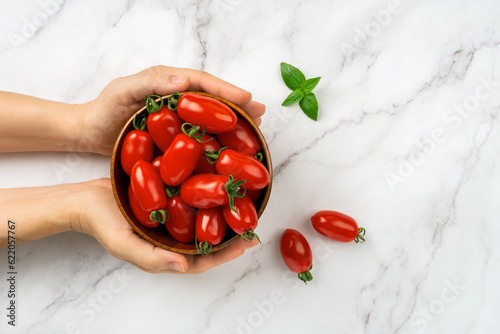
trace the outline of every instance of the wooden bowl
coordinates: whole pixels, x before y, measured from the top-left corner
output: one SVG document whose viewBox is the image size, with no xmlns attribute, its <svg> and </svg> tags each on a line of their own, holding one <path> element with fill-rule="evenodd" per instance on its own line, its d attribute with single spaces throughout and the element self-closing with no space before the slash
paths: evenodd
<svg viewBox="0 0 500 334">
<path fill-rule="evenodd" d="M 143 107 L 127 121 L 117 139 L 112 153 L 110 170 L 112 187 L 115 199 L 120 210 L 127 221 L 140 236 L 154 245 L 165 249 L 171 251 L 184 254 L 198 254 L 194 242 L 187 244 L 178 242 L 170 235 L 165 226 L 161 224 L 156 228 L 148 228 L 144 226 L 137 220 L 133 214 L 129 204 L 127 192 L 130 181 L 129 177 L 123 170 L 120 165 L 120 154 L 123 141 L 127 133 L 133 129 L 132 121 L 135 115 L 143 113 L 147 113 L 146 107 Z M 273 173 L 270 152 L 264 137 L 258 127 L 246 113 L 240 108 L 231 102 L 216 96 L 202 92 L 190 92 L 181 93 L 192 93 L 200 95 L 212 97 L 228 105 L 236 114 L 240 118 L 244 119 L 252 128 L 262 144 L 262 151 L 264 155 L 263 163 L 268 169 L 270 176 L 270 183 L 265 189 L 264 193 L 256 204 L 256 208 L 258 213 L 258 218 L 262 215 L 269 199 L 271 191 L 273 177 Z M 228 228 L 224 239 L 220 244 L 213 247 L 212 252 L 225 248 L 232 243 L 241 237 Z M 167 95 L 162 97 L 164 99 L 171 95 Z"/>
</svg>

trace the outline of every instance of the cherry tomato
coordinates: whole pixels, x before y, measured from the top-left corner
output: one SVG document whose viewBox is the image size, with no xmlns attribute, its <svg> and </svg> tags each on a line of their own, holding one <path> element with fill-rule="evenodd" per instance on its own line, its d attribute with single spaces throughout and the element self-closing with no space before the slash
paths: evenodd
<svg viewBox="0 0 500 334">
<path fill-rule="evenodd" d="M 169 214 L 169 216 L 165 224 L 166 228 L 173 238 L 182 243 L 187 243 L 192 242 L 195 238 L 195 231 L 196 209 L 184 203 L 178 194 L 169 198 L 166 209 Z"/>
<path fill-rule="evenodd" d="M 199 141 L 201 137 L 203 137 L 204 133 L 197 135 L 199 127 L 193 127 L 189 130 L 185 130 L 186 126 L 190 126 L 190 124 L 186 123 L 182 127 L 183 133 L 177 135 L 174 139 L 172 143 L 165 152 L 162 159 L 160 169 L 162 179 L 165 184 L 173 186 L 181 184 L 185 179 L 191 175 L 195 168 L 202 153 L 201 145 Z"/>
<path fill-rule="evenodd" d="M 203 125 L 207 133 L 217 134 L 230 131 L 235 128 L 237 121 L 237 116 L 231 108 L 225 104 L 213 98 L 195 94 L 183 94 L 180 98 L 177 105 L 177 112 L 180 118 L 186 122 L 199 126 Z"/>
<path fill-rule="evenodd" d="M 286 229 L 282 235 L 280 241 L 280 249 L 281 255 L 286 265 L 292 272 L 297 273 L 299 278 L 306 283 L 313 278 L 309 270 L 312 268 L 312 251 L 306 239 L 299 231 L 292 229 Z"/>
<path fill-rule="evenodd" d="M 159 174 L 160 172 L 161 161 L 163 156 L 161 155 L 157 157 L 156 157 L 151 164 L 152 164 L 152 165 Z"/>
<path fill-rule="evenodd" d="M 199 209 L 196 216 L 196 237 L 195 241 L 198 252 L 204 256 L 207 256 L 210 252 L 213 246 L 217 245 L 223 241 L 226 231 L 227 225 L 224 219 L 221 207 L 212 207 L 214 208 L 203 209 Z"/>
<path fill-rule="evenodd" d="M 354 240 L 356 243 L 360 243 L 364 242 L 365 228 L 358 228 L 358 225 L 354 219 L 342 213 L 329 210 L 324 210 L 318 212 L 311 217 L 312 225 L 317 232 L 330 239 L 342 242 L 350 242 Z"/>
<path fill-rule="evenodd" d="M 218 135 L 218 139 L 222 146 L 228 147 L 233 149 L 239 152 L 245 153 L 253 156 L 259 152 L 262 147 L 260 141 L 251 126 L 242 118 L 238 118 L 236 127 L 232 130 L 228 132 L 222 133 Z"/>
<path fill-rule="evenodd" d="M 232 175 L 237 179 L 242 179 L 246 180 L 245 187 L 247 189 L 261 189 L 268 185 L 270 181 L 269 173 L 264 165 L 254 157 L 247 154 L 238 152 L 232 149 L 224 149 L 218 152 L 205 153 L 206 157 L 218 159 L 215 166 L 218 173 L 225 175 Z"/>
<path fill-rule="evenodd" d="M 159 225 L 159 221 L 152 221 L 150 218 L 150 212 L 144 211 L 142 208 L 133 192 L 131 185 L 129 185 L 128 190 L 128 196 L 129 202 L 132 212 L 136 218 L 140 223 L 146 227 L 151 228 L 155 228 Z"/>
<path fill-rule="evenodd" d="M 131 130 L 125 137 L 123 141 L 121 150 L 120 155 L 120 159 L 121 165 L 126 174 L 130 176 L 131 171 L 134 164 L 139 160 L 143 160 L 150 163 L 153 159 L 154 149 L 154 143 L 149 133 L 145 131 L 139 130 Z"/>
<path fill-rule="evenodd" d="M 184 202 L 191 206 L 201 209 L 224 205 L 228 203 L 232 204 L 234 197 L 242 196 L 239 192 L 241 191 L 240 186 L 246 181 L 242 180 L 238 181 L 231 176 L 211 174 L 198 174 L 190 177 L 183 182 L 180 187 L 180 195 Z"/>
<path fill-rule="evenodd" d="M 202 152 L 202 156 L 200 156 L 199 160 L 195 169 L 195 174 L 217 174 L 214 164 L 209 163 L 206 158 L 203 154 L 207 151 L 219 151 L 221 148 L 221 146 L 217 140 L 213 137 L 206 133 L 201 139 Z"/>
<path fill-rule="evenodd" d="M 152 212 L 153 211 L 164 209 L 167 203 L 167 199 L 164 186 L 160 176 L 151 164 L 142 160 L 140 160 L 134 164 L 131 173 L 131 187 L 140 205 L 144 211 Z"/>
<path fill-rule="evenodd" d="M 224 219 L 230 228 L 236 233 L 242 236 L 243 240 L 249 241 L 255 238 L 259 239 L 253 230 L 257 227 L 258 221 L 258 217 L 255 206 L 249 197 L 243 196 L 244 197 L 234 199 L 234 211 L 228 204 L 223 206 L 222 209 Z"/>
<path fill-rule="evenodd" d="M 181 133 L 182 121 L 174 111 L 169 110 L 167 106 L 163 106 L 159 111 L 149 114 L 147 121 L 147 128 L 154 142 L 162 152 L 166 151 L 172 142 L 175 136 Z"/>
</svg>

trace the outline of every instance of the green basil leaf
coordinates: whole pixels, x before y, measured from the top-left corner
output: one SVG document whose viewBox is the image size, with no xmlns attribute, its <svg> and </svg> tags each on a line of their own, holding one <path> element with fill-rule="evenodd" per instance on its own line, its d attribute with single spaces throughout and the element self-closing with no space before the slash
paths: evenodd
<svg viewBox="0 0 500 334">
<path fill-rule="evenodd" d="M 301 99 L 299 103 L 300 106 L 303 111 L 307 116 L 315 121 L 317 121 L 318 111 L 318 105 L 317 100 L 314 94 L 310 92 L 305 94 L 304 98 Z"/>
<path fill-rule="evenodd" d="M 281 65 L 281 73 L 283 80 L 287 87 L 291 89 L 292 90 L 294 90 L 301 87 L 301 86 L 305 80 L 305 76 L 304 75 L 300 70 L 293 66 L 289 64 L 282 62 Z"/>
<path fill-rule="evenodd" d="M 321 78 L 322 77 L 319 77 L 315 78 L 307 79 L 302 85 L 302 86 L 306 93 L 309 92 L 311 92 L 316 86 L 319 82 Z"/>
<path fill-rule="evenodd" d="M 302 90 L 298 89 L 299 90 L 295 90 L 290 94 L 289 95 L 282 104 L 282 106 L 288 106 L 298 102 L 304 97 L 304 92 L 303 94 Z"/>
</svg>

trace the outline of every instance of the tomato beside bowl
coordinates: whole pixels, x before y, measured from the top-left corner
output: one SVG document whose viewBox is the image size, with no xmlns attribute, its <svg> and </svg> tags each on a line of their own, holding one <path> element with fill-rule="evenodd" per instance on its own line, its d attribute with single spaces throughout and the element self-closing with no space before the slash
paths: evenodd
<svg viewBox="0 0 500 334">
<path fill-rule="evenodd" d="M 156 228 L 148 228 L 142 225 L 132 212 L 128 198 L 128 189 L 130 181 L 127 175 L 120 166 L 120 154 L 124 139 L 129 132 L 133 130 L 132 122 L 135 115 L 148 114 L 145 106 L 129 119 L 123 128 L 115 143 L 111 159 L 111 180 L 114 196 L 118 206 L 124 217 L 136 232 L 142 237 L 157 246 L 174 252 L 186 254 L 199 254 L 194 242 L 190 243 L 181 243 L 174 239 L 168 232 L 164 226 L 159 226 Z M 269 199 L 272 185 L 272 165 L 270 152 L 264 137 L 260 130 L 246 113 L 240 108 L 231 102 L 219 97 L 203 92 L 184 92 L 180 94 L 191 93 L 214 98 L 222 102 L 232 109 L 236 114 L 239 121 L 243 120 L 252 128 L 260 142 L 264 156 L 263 163 L 269 172 L 271 182 L 263 190 L 263 194 L 256 203 L 256 209 L 259 217 L 262 215 Z M 212 252 L 222 249 L 240 238 L 235 232 L 228 228 L 222 242 L 218 245 L 212 248 Z M 169 95 L 161 97 L 165 100 Z"/>
</svg>

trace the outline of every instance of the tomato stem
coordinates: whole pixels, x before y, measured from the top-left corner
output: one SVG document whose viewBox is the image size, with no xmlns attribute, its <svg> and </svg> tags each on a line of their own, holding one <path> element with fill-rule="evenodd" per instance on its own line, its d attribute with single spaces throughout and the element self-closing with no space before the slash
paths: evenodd
<svg viewBox="0 0 500 334">
<path fill-rule="evenodd" d="M 198 251 L 198 253 L 205 257 L 209 254 L 212 249 L 212 245 L 207 241 L 201 242 L 199 243 L 196 235 L 195 240 L 195 245 Z"/>
<path fill-rule="evenodd" d="M 183 123 L 181 127 L 182 132 L 187 136 L 196 140 L 200 143 L 205 143 L 213 139 L 213 138 L 208 139 L 210 140 L 202 141 L 201 139 L 205 134 L 205 129 L 202 123 L 201 126 L 201 132 L 200 130 L 200 126 L 194 126 L 193 124 L 189 123 Z M 191 128 L 187 129 L 186 129 L 189 125 L 190 127 Z"/>
<path fill-rule="evenodd" d="M 166 190 L 167 197 L 170 198 L 175 196 L 179 194 L 180 192 L 180 188 L 177 186 L 166 186 L 165 190 Z"/>
<path fill-rule="evenodd" d="M 298 274 L 298 278 L 304 282 L 307 286 L 307 282 L 312 281 L 313 277 L 310 271 L 312 268 L 312 264 L 308 271 L 307 270 L 303 272 Z"/>
<path fill-rule="evenodd" d="M 180 99 L 181 95 L 179 92 L 173 92 L 167 99 L 167 105 L 168 109 L 172 111 L 176 111 L 177 105 Z"/>
<path fill-rule="evenodd" d="M 222 147 L 220 150 L 216 151 L 210 151 L 206 150 L 204 154 L 208 163 L 213 164 L 215 164 L 218 160 L 222 151 L 229 148 L 230 147 Z"/>
<path fill-rule="evenodd" d="M 147 116 L 144 114 L 139 114 L 134 116 L 133 121 L 132 123 L 135 130 L 146 131 L 146 122 Z M 136 123 L 139 122 L 141 123 Z"/>
<path fill-rule="evenodd" d="M 200 127 L 198 126 L 194 126 L 193 124 L 189 123 L 185 122 L 187 123 L 183 123 L 181 127 L 182 132 L 189 137 L 193 138 L 200 129 Z M 186 129 L 186 127 L 191 127 L 188 129 Z"/>
<path fill-rule="evenodd" d="M 360 227 L 358 230 L 358 233 L 354 240 L 357 243 L 362 243 L 366 241 L 364 237 L 366 230 L 364 228 Z"/>
<path fill-rule="evenodd" d="M 261 162 L 262 162 L 264 157 L 262 153 L 263 152 L 258 152 L 254 157 Z"/>
<path fill-rule="evenodd" d="M 204 155 L 208 163 L 213 165 L 214 163 L 215 165 L 218 159 L 219 155 L 218 151 L 213 151 L 205 150 L 205 151 Z"/>
<path fill-rule="evenodd" d="M 155 113 L 159 111 L 164 106 L 164 102 L 162 98 L 160 96 L 156 95 L 145 96 L 146 108 L 149 114 L 150 113 Z M 155 101 L 158 99 L 160 99 L 160 104 L 159 104 Z"/>
<path fill-rule="evenodd" d="M 246 195 L 246 189 L 243 185 L 243 194 L 240 193 L 241 187 L 246 181 L 247 180 L 242 180 L 238 181 L 231 175 L 229 175 L 229 180 L 225 185 L 225 189 L 229 198 L 229 205 L 231 209 L 235 212 L 237 212 L 234 206 L 234 197 L 240 198 Z"/>
<path fill-rule="evenodd" d="M 163 210 L 154 210 L 156 211 L 152 211 L 150 215 L 150 220 L 154 222 L 158 222 L 162 224 L 166 223 L 164 222 L 168 220 L 169 220 L 169 214 L 167 211 Z"/>
<path fill-rule="evenodd" d="M 250 229 L 241 234 L 241 238 L 244 240 L 248 242 L 251 241 L 255 238 L 261 243 L 260 239 L 256 233 Z"/>
</svg>

